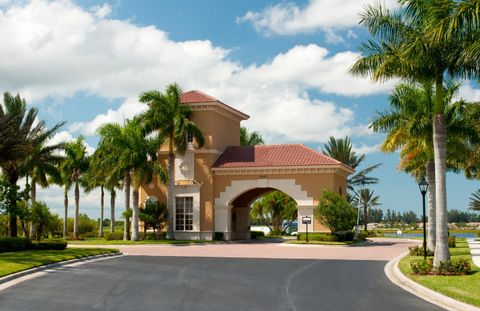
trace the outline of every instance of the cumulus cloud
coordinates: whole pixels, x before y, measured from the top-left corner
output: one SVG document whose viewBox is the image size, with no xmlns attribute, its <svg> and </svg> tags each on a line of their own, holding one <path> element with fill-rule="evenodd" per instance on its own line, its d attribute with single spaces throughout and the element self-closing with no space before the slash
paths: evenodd
<svg viewBox="0 0 480 311">
<path fill-rule="evenodd" d="M 289 35 L 319 31 L 325 32 L 327 38 L 337 37 L 336 42 L 342 42 L 333 31 L 336 30 L 344 30 L 350 28 L 357 27 L 360 19 L 359 15 L 366 4 L 376 4 L 380 1 L 368 0 L 310 0 L 306 6 L 302 7 L 293 2 L 287 2 L 269 6 L 259 12 L 249 11 L 241 17 L 237 17 L 237 22 L 250 22 L 257 31 L 266 35 Z M 396 0 L 386 0 L 379 2 L 392 9 L 396 4 Z"/>
<path fill-rule="evenodd" d="M 380 144 L 371 145 L 363 144 L 359 146 L 355 145 L 353 145 L 353 151 L 354 151 L 358 154 L 367 154 L 372 153 L 379 152 L 379 150 Z"/>
<path fill-rule="evenodd" d="M 52 138 L 48 140 L 46 144 L 48 145 L 52 145 L 74 141 L 76 138 L 68 131 L 60 131 L 55 134 Z M 90 145 L 86 142 L 84 142 L 84 143 L 86 147 L 86 151 L 88 155 L 92 155 L 94 153 L 95 149 Z"/>
<path fill-rule="evenodd" d="M 480 89 L 475 87 L 474 86 L 472 82 L 473 81 L 464 81 L 460 87 L 457 97 L 457 100 L 461 98 L 467 101 L 474 102 L 480 102 Z"/>
</svg>

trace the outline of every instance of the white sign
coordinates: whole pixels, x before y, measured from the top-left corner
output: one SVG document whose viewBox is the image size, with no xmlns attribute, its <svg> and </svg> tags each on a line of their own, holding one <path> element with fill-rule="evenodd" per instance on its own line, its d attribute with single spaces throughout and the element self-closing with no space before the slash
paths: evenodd
<svg viewBox="0 0 480 311">
<path fill-rule="evenodd" d="M 309 216 L 303 216 L 302 219 L 302 224 L 311 224 L 311 217 Z"/>
</svg>

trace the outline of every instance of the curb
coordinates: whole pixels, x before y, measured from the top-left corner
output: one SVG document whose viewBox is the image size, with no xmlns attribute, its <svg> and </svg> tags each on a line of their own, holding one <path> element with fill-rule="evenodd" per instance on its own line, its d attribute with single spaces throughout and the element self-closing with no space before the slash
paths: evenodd
<svg viewBox="0 0 480 311">
<path fill-rule="evenodd" d="M 426 301 L 450 311 L 480 311 L 480 308 L 459 301 L 434 291 L 415 282 L 403 274 L 398 267 L 398 262 L 409 254 L 406 252 L 388 262 L 385 266 L 384 271 L 388 279 L 394 284 L 416 296 Z"/>
<path fill-rule="evenodd" d="M 62 261 L 36 267 L 14 273 L 0 278 L 0 291 L 1 291 L 24 281 L 41 275 L 45 270 L 62 268 L 68 266 L 75 266 L 90 262 L 108 259 L 123 256 L 123 253 L 119 252 L 112 253 L 89 256 Z"/>
</svg>

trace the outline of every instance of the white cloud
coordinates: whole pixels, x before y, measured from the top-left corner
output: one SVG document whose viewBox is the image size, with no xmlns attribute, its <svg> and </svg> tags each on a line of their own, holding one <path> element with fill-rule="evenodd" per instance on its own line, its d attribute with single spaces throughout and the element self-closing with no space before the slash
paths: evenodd
<svg viewBox="0 0 480 311">
<path fill-rule="evenodd" d="M 368 4 L 378 4 L 379 0 L 310 0 L 306 6 L 301 7 L 295 3 L 291 2 L 282 3 L 266 7 L 263 11 L 259 12 L 248 11 L 244 16 L 237 18 L 237 22 L 250 22 L 258 32 L 268 35 L 291 35 L 299 33 L 307 33 L 319 30 L 325 32 L 336 30 L 342 30 L 358 26 L 360 15 L 364 6 Z M 396 7 L 397 3 L 395 0 L 386 0 L 379 2 L 390 8 Z"/>
<path fill-rule="evenodd" d="M 354 145 L 353 147 L 353 151 L 354 151 L 358 154 L 367 154 L 372 153 L 379 152 L 379 148 L 380 144 L 370 145 L 363 144 L 359 146 Z"/>
<path fill-rule="evenodd" d="M 96 6 L 92 7 L 92 11 L 97 17 L 102 19 L 103 18 L 107 17 L 111 14 L 112 10 L 111 6 L 108 4 L 106 3 L 101 6 Z"/>
<path fill-rule="evenodd" d="M 72 132 L 78 132 L 81 134 L 89 136 L 91 135 L 95 135 L 96 130 L 102 125 L 109 123 L 117 123 L 122 124 L 128 119 L 132 119 L 136 115 L 146 110 L 147 106 L 144 104 L 139 103 L 136 99 L 131 98 L 126 100 L 117 110 L 110 109 L 105 113 L 97 115 L 94 119 L 88 122 L 77 122 L 72 124 L 69 129 Z"/>
<path fill-rule="evenodd" d="M 461 98 L 467 101 L 474 102 L 480 102 L 480 89 L 475 87 L 474 86 L 471 81 L 463 81 L 462 85 L 461 85 L 456 99 L 460 99 Z"/>
<path fill-rule="evenodd" d="M 70 142 L 75 140 L 76 138 L 68 131 L 60 131 L 55 134 L 46 144 L 49 145 L 53 145 L 61 143 Z M 88 155 L 91 155 L 95 152 L 95 148 L 94 148 L 85 141 L 84 142 L 84 143 L 86 147 L 86 151 Z"/>
</svg>

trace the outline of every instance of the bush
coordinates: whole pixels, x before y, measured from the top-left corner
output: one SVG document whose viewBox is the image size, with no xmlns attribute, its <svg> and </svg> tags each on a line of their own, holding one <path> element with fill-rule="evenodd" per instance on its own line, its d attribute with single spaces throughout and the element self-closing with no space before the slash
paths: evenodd
<svg viewBox="0 0 480 311">
<path fill-rule="evenodd" d="M 409 255 L 412 256 L 424 256 L 424 252 L 423 245 L 421 246 L 417 245 L 415 246 L 410 246 L 409 249 Z M 434 256 L 434 252 L 427 248 L 427 256 Z"/>
<path fill-rule="evenodd" d="M 9 252 L 29 250 L 64 250 L 67 246 L 67 242 L 64 240 L 49 240 L 37 241 L 33 242 L 26 238 L 0 238 L 0 252 Z"/>
<path fill-rule="evenodd" d="M 116 232 L 105 232 L 104 235 L 104 239 L 108 241 L 117 240 L 123 240 L 123 232 L 119 232 L 115 231 Z"/>
<path fill-rule="evenodd" d="M 354 232 L 352 231 L 344 231 L 342 232 L 337 232 L 333 234 L 336 236 L 337 236 L 339 242 L 349 241 L 353 241 L 354 239 Z"/>
<path fill-rule="evenodd" d="M 32 249 L 37 250 L 65 250 L 68 244 L 66 240 L 56 239 L 58 240 L 49 240 L 37 241 L 32 243 Z"/>
<path fill-rule="evenodd" d="M 251 231 L 251 239 L 258 239 L 260 237 L 264 237 L 265 235 L 266 234 L 262 231 Z"/>
<path fill-rule="evenodd" d="M 356 222 L 357 212 L 348 202 L 344 197 L 338 194 L 325 190 L 319 200 L 319 205 L 314 209 L 315 216 L 323 225 L 330 229 L 333 233 L 341 231 L 350 231 L 354 226 Z"/>
<path fill-rule="evenodd" d="M 166 232 L 157 232 L 155 233 L 151 232 L 147 232 L 146 236 L 142 231 L 140 234 L 139 232 L 139 239 L 142 240 L 165 240 L 166 236 Z M 122 239 L 123 237 L 123 232 L 122 234 Z"/>
<path fill-rule="evenodd" d="M 452 265 L 454 270 L 457 275 L 467 275 L 471 273 L 471 266 L 470 262 L 467 258 L 461 257 L 457 258 L 454 258 L 452 261 Z"/>
<path fill-rule="evenodd" d="M 452 236 L 448 237 L 448 247 L 451 248 L 455 248 L 456 246 L 456 238 L 455 236 Z"/>
<path fill-rule="evenodd" d="M 368 232 L 366 231 L 360 231 L 359 235 L 357 237 L 358 240 L 365 241 L 368 236 Z"/>
<path fill-rule="evenodd" d="M 25 238 L 13 238 L 7 237 L 5 238 L 0 238 L 0 253 L 3 252 L 9 252 L 26 250 L 31 249 L 31 242 L 29 239 Z"/>
<path fill-rule="evenodd" d="M 433 261 L 432 259 L 429 259 L 425 260 L 414 260 L 410 262 L 410 267 L 412 271 L 413 274 L 420 275 L 425 275 L 429 274 L 433 267 Z"/>
<path fill-rule="evenodd" d="M 339 242 L 339 238 L 337 235 L 326 233 L 309 233 L 308 235 L 309 241 L 316 241 L 335 242 Z M 304 233 L 298 233 L 297 238 L 298 241 L 306 241 L 306 234 Z"/>
<path fill-rule="evenodd" d="M 217 241 L 223 241 L 224 239 L 224 233 L 222 232 L 216 232 L 214 233 L 214 237 L 213 239 Z"/>
</svg>

